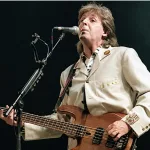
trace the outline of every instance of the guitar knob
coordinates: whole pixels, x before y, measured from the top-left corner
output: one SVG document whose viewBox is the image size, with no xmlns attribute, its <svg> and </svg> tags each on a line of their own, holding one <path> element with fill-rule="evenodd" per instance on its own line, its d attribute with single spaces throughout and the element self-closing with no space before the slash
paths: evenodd
<svg viewBox="0 0 150 150">
<path fill-rule="evenodd" d="M 34 88 L 32 88 L 31 91 L 32 93 L 34 90 Z"/>
</svg>

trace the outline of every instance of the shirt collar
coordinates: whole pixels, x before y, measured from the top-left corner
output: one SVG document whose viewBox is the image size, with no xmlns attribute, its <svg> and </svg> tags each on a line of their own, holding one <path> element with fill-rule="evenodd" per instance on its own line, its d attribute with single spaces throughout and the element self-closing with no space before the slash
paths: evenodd
<svg viewBox="0 0 150 150">
<path fill-rule="evenodd" d="M 92 54 L 91 56 L 95 56 L 94 57 L 98 54 L 102 47 L 98 47 Z M 83 51 L 81 54 L 81 58 L 84 63 L 87 58 L 84 53 Z"/>
</svg>

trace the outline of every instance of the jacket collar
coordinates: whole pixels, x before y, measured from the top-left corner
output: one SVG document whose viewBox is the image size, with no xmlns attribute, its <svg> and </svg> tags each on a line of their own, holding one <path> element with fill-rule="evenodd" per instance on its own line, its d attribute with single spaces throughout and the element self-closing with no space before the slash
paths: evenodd
<svg viewBox="0 0 150 150">
<path fill-rule="evenodd" d="M 88 79 L 98 68 L 101 61 L 110 55 L 111 55 L 111 50 L 114 48 L 110 47 L 106 49 L 107 48 L 98 47 L 99 50 L 97 54 L 96 55 L 95 60 L 94 58 L 94 63 L 92 67 L 92 69 L 89 75 L 88 74 L 88 72 L 82 59 L 83 55 L 83 52 L 80 56 L 80 58 L 76 64 L 74 68 L 75 69 L 80 69 L 81 72 L 87 76 L 88 76 Z"/>
</svg>

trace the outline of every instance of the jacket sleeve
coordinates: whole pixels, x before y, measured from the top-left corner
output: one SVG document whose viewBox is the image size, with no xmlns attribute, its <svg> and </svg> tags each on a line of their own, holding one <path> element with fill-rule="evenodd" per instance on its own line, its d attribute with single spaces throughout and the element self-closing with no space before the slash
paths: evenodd
<svg viewBox="0 0 150 150">
<path fill-rule="evenodd" d="M 134 49 L 128 48 L 125 52 L 122 60 L 123 72 L 124 75 L 126 80 L 131 87 L 131 90 L 135 92 L 136 93 L 136 97 L 134 106 L 132 110 L 123 118 L 121 119 L 124 121 L 131 126 L 131 127 L 139 138 L 142 134 L 149 130 L 150 126 L 150 74 L 146 67 L 143 63 Z"/>
<path fill-rule="evenodd" d="M 28 123 L 24 123 L 24 133 L 23 131 L 22 136 L 25 141 L 32 140 L 48 139 L 49 138 L 57 138 L 61 137 L 62 133 L 58 131 L 56 131 L 43 127 L 42 127 Z M 58 119 L 57 114 L 58 113 L 54 113 L 54 114 L 46 116 L 45 117 L 53 119 Z"/>
</svg>

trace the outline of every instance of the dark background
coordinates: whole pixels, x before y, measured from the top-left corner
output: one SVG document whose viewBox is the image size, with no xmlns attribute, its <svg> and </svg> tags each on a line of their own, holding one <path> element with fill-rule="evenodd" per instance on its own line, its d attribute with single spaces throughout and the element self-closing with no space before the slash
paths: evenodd
<svg viewBox="0 0 150 150">
<path fill-rule="evenodd" d="M 25 2 L 15 1 L 17 2 L 0 2 L 0 79 L 0 106 L 11 105 L 16 100 L 18 93 L 22 88 L 37 67 L 34 60 L 33 50 L 30 44 L 32 40 L 32 34 L 36 32 L 41 36 L 41 38 L 47 42 L 51 49 L 50 35 L 51 37 L 51 29 L 55 26 L 71 26 L 77 25 L 77 17 L 80 6 L 87 3 L 79 1 L 69 2 L 66 1 L 54 2 L 47 1 L 43 2 L 38 1 L 30 2 L 29 1 Z M 24 98 L 24 104 L 25 102 L 24 111 L 25 111 L 41 115 L 51 114 L 60 91 L 59 81 L 60 73 L 68 66 L 77 60 L 78 56 L 75 45 L 79 38 L 68 33 L 55 49 L 44 70 L 44 76 L 34 91 L 29 93 Z M 138 53 L 140 57 L 150 71 L 150 30 L 149 32 L 150 24 L 150 2 L 132 2 L 106 1 L 101 3 L 111 9 L 111 10 L 115 19 L 116 28 L 116 32 L 119 44 L 124 46 L 133 47 Z M 62 138 L 56 139 L 22 142 L 22 149 L 25 150 L 48 150 L 52 149 L 59 150 L 65 150 L 67 146 L 67 140 L 66 136 L 62 136 Z M 11 150 L 16 150 L 16 138 L 14 128 L 5 124 L 1 119 L 0 122 L 0 149 Z M 139 138 L 137 143 L 138 147 L 138 150 L 148 150 L 150 145 L 149 138 L 150 140 L 150 133 L 148 132 Z M 46 47 L 40 43 L 36 45 L 41 59 L 46 53 Z M 54 31 L 54 44 L 62 33 L 58 31 Z"/>
</svg>

